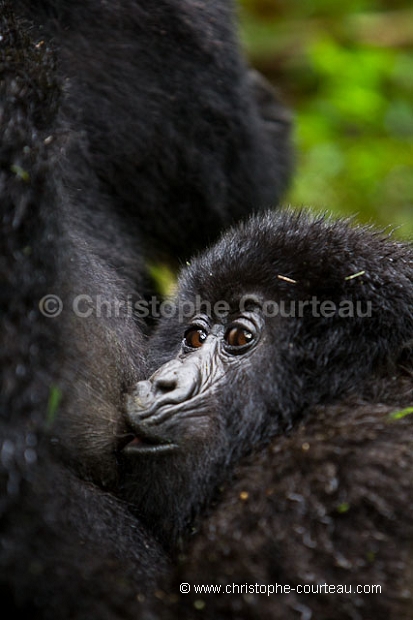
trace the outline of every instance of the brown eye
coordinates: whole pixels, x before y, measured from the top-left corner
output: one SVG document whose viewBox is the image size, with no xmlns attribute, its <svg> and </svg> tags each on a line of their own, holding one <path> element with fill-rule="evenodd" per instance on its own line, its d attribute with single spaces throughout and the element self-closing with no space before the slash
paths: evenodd
<svg viewBox="0 0 413 620">
<path fill-rule="evenodd" d="M 198 328 L 190 328 L 185 334 L 184 341 L 187 346 L 191 348 L 198 348 L 203 345 L 207 338 L 207 334 L 205 330 Z"/>
<path fill-rule="evenodd" d="M 225 336 L 226 343 L 232 347 L 242 347 L 247 345 L 251 343 L 253 339 L 253 334 L 248 330 L 242 327 L 234 326 L 228 330 Z"/>
</svg>

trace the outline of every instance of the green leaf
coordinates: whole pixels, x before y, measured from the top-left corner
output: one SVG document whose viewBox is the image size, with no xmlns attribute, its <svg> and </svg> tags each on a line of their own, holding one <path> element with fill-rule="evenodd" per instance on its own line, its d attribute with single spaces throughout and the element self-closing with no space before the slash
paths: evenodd
<svg viewBox="0 0 413 620">
<path fill-rule="evenodd" d="M 402 419 L 408 416 L 409 415 L 413 414 L 413 405 L 412 407 L 408 407 L 401 410 L 396 411 L 392 412 L 388 415 L 391 420 L 397 420 Z"/>
</svg>

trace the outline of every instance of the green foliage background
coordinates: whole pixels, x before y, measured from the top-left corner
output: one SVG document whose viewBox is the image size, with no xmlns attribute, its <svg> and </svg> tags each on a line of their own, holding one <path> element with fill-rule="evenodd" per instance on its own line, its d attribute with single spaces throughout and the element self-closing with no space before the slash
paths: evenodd
<svg viewBox="0 0 413 620">
<path fill-rule="evenodd" d="M 284 101 L 292 107 L 295 115 L 295 140 L 297 155 L 295 179 L 285 201 L 294 205 L 307 205 L 341 214 L 356 214 L 358 220 L 399 226 L 398 235 L 413 236 L 413 6 L 411 0 L 347 0 L 343 2 L 324 0 L 239 0 L 242 40 L 253 65 L 268 77 L 278 88 Z"/>
</svg>

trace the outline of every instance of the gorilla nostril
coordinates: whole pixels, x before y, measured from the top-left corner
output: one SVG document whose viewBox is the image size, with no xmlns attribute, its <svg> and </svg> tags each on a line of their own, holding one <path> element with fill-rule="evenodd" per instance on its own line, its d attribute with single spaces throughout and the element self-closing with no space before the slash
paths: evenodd
<svg viewBox="0 0 413 620">
<path fill-rule="evenodd" d="M 162 394 L 172 392 L 178 388 L 182 377 L 182 363 L 176 360 L 172 360 L 162 366 L 154 373 L 150 379 L 153 391 L 158 394 Z"/>
<path fill-rule="evenodd" d="M 153 384 L 155 390 L 163 392 L 167 392 L 175 390 L 178 384 L 178 376 L 176 372 L 166 374 L 164 375 L 160 375 L 154 379 Z"/>
</svg>

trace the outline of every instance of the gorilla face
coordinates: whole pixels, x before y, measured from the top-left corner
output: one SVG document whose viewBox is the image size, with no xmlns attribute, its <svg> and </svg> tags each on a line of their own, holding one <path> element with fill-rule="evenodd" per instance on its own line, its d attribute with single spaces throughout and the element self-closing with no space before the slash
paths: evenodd
<svg viewBox="0 0 413 620">
<path fill-rule="evenodd" d="M 176 357 L 159 368 L 148 381 L 142 381 L 137 384 L 133 395 L 128 398 L 128 408 L 132 425 L 137 428 L 137 438 L 126 447 L 128 452 L 172 451 L 197 437 L 204 442 L 208 441 L 217 418 L 212 418 L 210 411 L 222 407 L 223 395 L 226 389 L 241 382 L 243 377 L 248 381 L 248 374 L 261 364 L 260 351 L 265 324 L 258 299 L 249 301 L 248 309 L 220 320 L 205 314 L 196 314 L 184 332 L 180 351 Z M 260 417 L 258 411 L 255 417 L 249 424 L 248 415 L 239 415 L 225 420 L 225 426 L 230 432 L 239 434 L 246 425 L 252 433 Z M 182 417 L 187 418 L 187 423 L 178 422 Z"/>
<path fill-rule="evenodd" d="M 369 394 L 376 378 L 398 372 L 399 357 L 404 346 L 408 348 L 413 329 L 410 306 L 413 300 L 411 247 L 383 238 L 365 228 L 351 228 L 347 224 L 287 211 L 278 215 L 257 216 L 224 236 L 218 244 L 194 261 L 182 275 L 177 296 L 175 317 L 163 320 L 152 342 L 154 364 L 165 362 L 148 381 L 139 382 L 127 400 L 127 417 L 132 439 L 123 450 L 127 472 L 124 489 L 150 521 L 161 521 L 161 530 L 167 538 L 186 526 L 214 492 L 234 462 L 281 431 L 287 431 L 315 405 L 336 402 L 346 394 L 355 394 L 362 398 Z"/>
<path fill-rule="evenodd" d="M 252 384 L 254 376 L 265 361 L 261 358 L 265 353 L 265 323 L 258 303 L 256 299 L 243 311 L 225 318 L 197 314 L 183 331 L 183 338 L 177 355 L 158 369 L 149 380 L 137 383 L 133 392 L 127 398 L 127 416 L 131 439 L 123 451 L 128 476 L 125 481 L 125 493 L 149 523 L 157 523 L 156 529 L 164 544 L 169 545 L 188 525 L 206 502 L 225 469 L 252 446 L 260 443 L 267 433 L 272 435 L 280 422 L 273 416 L 273 430 L 269 431 L 268 406 L 260 396 L 260 387 L 256 389 L 255 398 L 251 399 L 244 388 Z"/>
</svg>

